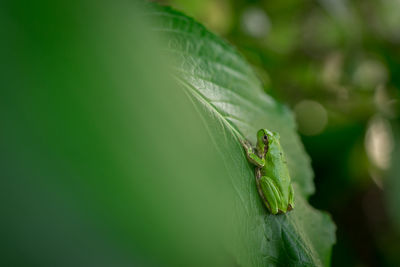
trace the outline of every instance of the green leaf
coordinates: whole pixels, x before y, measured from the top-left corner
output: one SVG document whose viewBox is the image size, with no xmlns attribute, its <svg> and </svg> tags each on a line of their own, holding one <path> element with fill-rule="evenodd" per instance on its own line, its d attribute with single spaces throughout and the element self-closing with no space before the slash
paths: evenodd
<svg viewBox="0 0 400 267">
<path fill-rule="evenodd" d="M 154 23 L 152 30 L 167 40 L 165 50 L 174 60 L 174 76 L 192 102 L 194 107 L 202 117 L 202 121 L 224 161 L 227 176 L 220 177 L 232 190 L 234 197 L 234 211 L 231 230 L 227 244 L 229 250 L 239 264 L 243 266 L 262 266 L 271 265 L 294 266 L 316 266 L 329 265 L 331 248 L 335 241 L 335 227 L 328 214 L 313 209 L 306 201 L 307 197 L 314 192 L 313 177 L 309 159 L 296 132 L 296 127 L 291 111 L 263 92 L 262 86 L 249 65 L 233 47 L 208 31 L 201 25 L 192 19 L 167 7 L 154 6 L 147 15 Z M 238 139 L 248 139 L 254 143 L 256 130 L 266 128 L 280 133 L 282 145 L 286 153 L 290 172 L 295 188 L 295 209 L 287 214 L 274 216 L 269 214 L 260 200 L 256 190 L 253 167 L 249 165 Z"/>
</svg>

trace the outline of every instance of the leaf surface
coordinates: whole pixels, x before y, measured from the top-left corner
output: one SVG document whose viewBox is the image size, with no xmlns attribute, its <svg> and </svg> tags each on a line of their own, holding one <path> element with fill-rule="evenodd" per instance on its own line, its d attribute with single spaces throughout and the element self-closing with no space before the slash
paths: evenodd
<svg viewBox="0 0 400 267">
<path fill-rule="evenodd" d="M 174 61 L 174 73 L 176 79 L 191 100 L 194 107 L 201 116 L 202 122 L 208 131 L 225 164 L 227 176 L 219 178 L 233 191 L 235 211 L 229 221 L 231 231 L 226 245 L 238 264 L 245 266 L 264 266 L 268 265 L 287 266 L 316 266 L 329 265 L 331 248 L 335 241 L 335 227 L 328 214 L 314 209 L 305 200 L 314 192 L 313 175 L 309 158 L 305 151 L 297 134 L 295 122 L 290 110 L 265 93 L 260 82 L 249 65 L 235 49 L 192 19 L 167 7 L 152 6 L 147 15 L 154 23 L 152 30 L 167 40 L 165 50 Z M 253 168 L 247 161 L 238 139 L 246 139 L 255 144 L 255 132 L 261 128 L 266 128 L 280 133 L 282 146 L 286 154 L 288 164 L 295 190 L 295 210 L 283 215 L 271 215 L 264 207 L 257 193 Z"/>
</svg>

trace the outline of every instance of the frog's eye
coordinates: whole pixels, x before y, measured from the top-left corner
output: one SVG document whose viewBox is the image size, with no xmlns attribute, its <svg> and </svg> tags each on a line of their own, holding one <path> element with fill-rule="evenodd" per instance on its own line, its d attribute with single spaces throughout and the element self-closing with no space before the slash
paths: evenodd
<svg viewBox="0 0 400 267">
<path fill-rule="evenodd" d="M 264 144 L 267 144 L 268 142 L 268 137 L 269 136 L 265 135 L 264 134 L 263 139 Z"/>
</svg>

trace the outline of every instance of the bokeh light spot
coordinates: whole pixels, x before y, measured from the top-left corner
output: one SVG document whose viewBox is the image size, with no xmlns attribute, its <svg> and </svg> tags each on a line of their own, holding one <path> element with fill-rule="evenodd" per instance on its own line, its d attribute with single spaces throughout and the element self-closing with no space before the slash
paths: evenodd
<svg viewBox="0 0 400 267">
<path fill-rule="evenodd" d="M 326 126 L 328 121 L 328 118 L 326 110 L 321 104 L 315 101 L 309 100 L 304 100 L 295 105 L 294 111 L 296 115 L 298 126 L 299 126 L 299 130 L 302 134 L 311 136 L 316 135 L 322 132 Z"/>
<path fill-rule="evenodd" d="M 354 83 L 362 89 L 369 90 L 374 90 L 377 86 L 386 82 L 388 77 L 388 72 L 385 66 L 380 61 L 374 60 L 364 60 L 359 64 L 354 73 L 353 78 Z"/>
<path fill-rule="evenodd" d="M 266 13 L 260 8 L 255 7 L 252 7 L 248 8 L 243 12 L 241 22 L 242 26 L 242 30 L 247 34 L 255 38 L 261 38 L 266 37 L 268 33 L 270 28 L 270 21 Z"/>
<path fill-rule="evenodd" d="M 388 121 L 381 116 L 376 115 L 369 121 L 368 129 L 365 138 L 365 148 L 368 156 L 371 162 L 376 166 L 381 169 L 386 169 L 390 166 L 391 154 L 393 147 L 393 137 L 391 127 Z"/>
</svg>

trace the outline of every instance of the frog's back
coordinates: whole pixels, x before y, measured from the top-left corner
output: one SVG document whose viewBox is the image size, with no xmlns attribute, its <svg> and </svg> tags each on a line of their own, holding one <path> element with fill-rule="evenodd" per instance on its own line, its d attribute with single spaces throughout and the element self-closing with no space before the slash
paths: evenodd
<svg viewBox="0 0 400 267">
<path fill-rule="evenodd" d="M 277 140 L 269 145 L 268 151 L 265 158 L 266 163 L 262 170 L 262 175 L 269 177 L 274 181 L 277 188 L 280 192 L 285 200 L 287 200 L 289 196 L 289 188 L 291 184 L 291 181 L 288 169 L 286 158 L 278 140 Z"/>
</svg>

